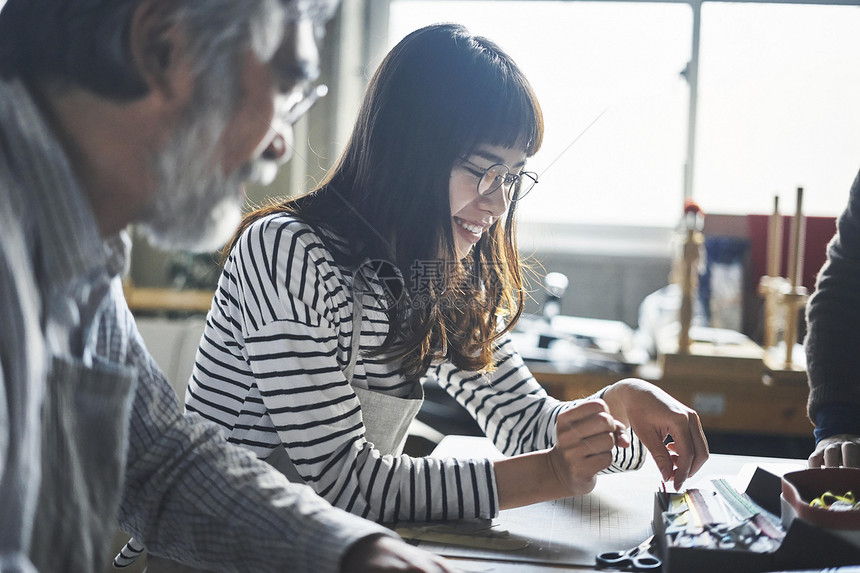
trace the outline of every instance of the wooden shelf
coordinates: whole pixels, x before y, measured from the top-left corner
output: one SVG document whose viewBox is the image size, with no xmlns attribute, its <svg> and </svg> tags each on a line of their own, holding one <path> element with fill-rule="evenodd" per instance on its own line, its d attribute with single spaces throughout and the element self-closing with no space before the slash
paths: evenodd
<svg viewBox="0 0 860 573">
<path fill-rule="evenodd" d="M 205 314 L 210 308 L 214 293 L 206 290 L 179 290 L 167 288 L 136 287 L 132 285 L 124 285 L 124 293 L 130 309 L 134 312 L 154 312 L 165 311 L 198 313 Z"/>
</svg>

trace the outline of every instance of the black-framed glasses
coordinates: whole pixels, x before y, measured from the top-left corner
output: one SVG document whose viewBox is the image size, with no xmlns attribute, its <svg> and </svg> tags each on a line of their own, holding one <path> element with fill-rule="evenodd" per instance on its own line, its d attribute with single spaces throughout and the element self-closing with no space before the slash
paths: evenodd
<svg viewBox="0 0 860 573">
<path fill-rule="evenodd" d="M 514 202 L 522 199 L 531 191 L 538 182 L 538 176 L 536 172 L 523 171 L 519 173 L 511 173 L 508 167 L 503 164 L 495 164 L 485 168 L 480 167 L 466 158 L 461 157 L 465 170 L 478 178 L 477 191 L 479 195 L 486 196 L 491 194 L 503 187 L 507 200 Z"/>
</svg>

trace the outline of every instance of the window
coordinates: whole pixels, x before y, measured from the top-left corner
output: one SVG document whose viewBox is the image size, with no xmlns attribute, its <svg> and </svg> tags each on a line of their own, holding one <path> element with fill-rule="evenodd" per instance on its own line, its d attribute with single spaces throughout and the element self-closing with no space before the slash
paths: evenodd
<svg viewBox="0 0 860 573">
<path fill-rule="evenodd" d="M 836 216 L 844 208 L 851 184 L 860 167 L 860 55 L 860 7 L 850 6 L 726 3 L 703 3 L 699 76 L 699 108 L 693 193 L 706 212 L 732 213 L 770 213 L 775 193 L 780 195 L 782 213 L 793 214 L 795 187 L 804 187 L 804 212 L 809 215 Z"/>
<path fill-rule="evenodd" d="M 668 229 L 679 221 L 684 197 L 690 90 L 682 74 L 693 55 L 694 11 L 687 3 L 571 1 L 390 0 L 389 47 L 415 28 L 438 21 L 456 21 L 500 44 L 521 66 L 538 94 L 546 115 L 546 144 L 528 165 L 542 176 L 540 186 L 519 206 L 522 225 L 615 226 Z M 806 188 L 805 212 L 812 215 L 837 215 L 844 206 L 849 186 L 860 165 L 860 71 L 854 60 L 860 52 L 860 7 L 850 6 L 704 2 L 701 6 L 701 34 L 691 195 L 708 213 L 769 213 L 776 193 L 785 197 L 782 205 L 793 205 L 795 186 Z"/>
</svg>

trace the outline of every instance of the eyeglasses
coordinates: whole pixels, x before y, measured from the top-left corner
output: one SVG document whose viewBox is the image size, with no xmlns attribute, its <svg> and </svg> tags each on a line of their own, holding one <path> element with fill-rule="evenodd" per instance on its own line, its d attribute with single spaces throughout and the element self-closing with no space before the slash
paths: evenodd
<svg viewBox="0 0 860 573">
<path fill-rule="evenodd" d="M 282 121 L 288 125 L 293 125 L 321 98 L 327 94 L 328 90 L 327 86 L 323 84 L 307 86 L 290 94 L 282 104 L 285 109 L 281 114 Z"/>
<path fill-rule="evenodd" d="M 483 168 L 465 158 L 461 157 L 465 170 L 478 178 L 477 191 L 479 195 L 486 196 L 490 195 L 503 186 L 507 201 L 515 202 L 525 197 L 538 182 L 538 174 L 533 172 L 525 171 L 516 174 L 511 172 L 505 164 L 496 164 Z"/>
</svg>

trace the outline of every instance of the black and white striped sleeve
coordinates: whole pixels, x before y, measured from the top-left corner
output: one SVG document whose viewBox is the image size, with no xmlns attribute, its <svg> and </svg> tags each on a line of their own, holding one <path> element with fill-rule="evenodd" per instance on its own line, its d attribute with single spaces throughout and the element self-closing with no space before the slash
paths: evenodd
<svg viewBox="0 0 860 573">
<path fill-rule="evenodd" d="M 550 448 L 556 444 L 556 423 L 558 414 L 577 402 L 563 402 L 549 396 L 528 370 L 510 337 L 506 335 L 498 340 L 494 354 L 496 369 L 487 375 L 461 370 L 449 363 L 443 363 L 436 368 L 438 383 L 453 397 L 467 409 L 500 451 L 509 456 Z M 615 448 L 612 465 L 601 473 L 610 473 L 640 468 L 645 461 L 646 451 L 639 440 L 630 431 L 632 444 L 629 448 Z"/>
</svg>

